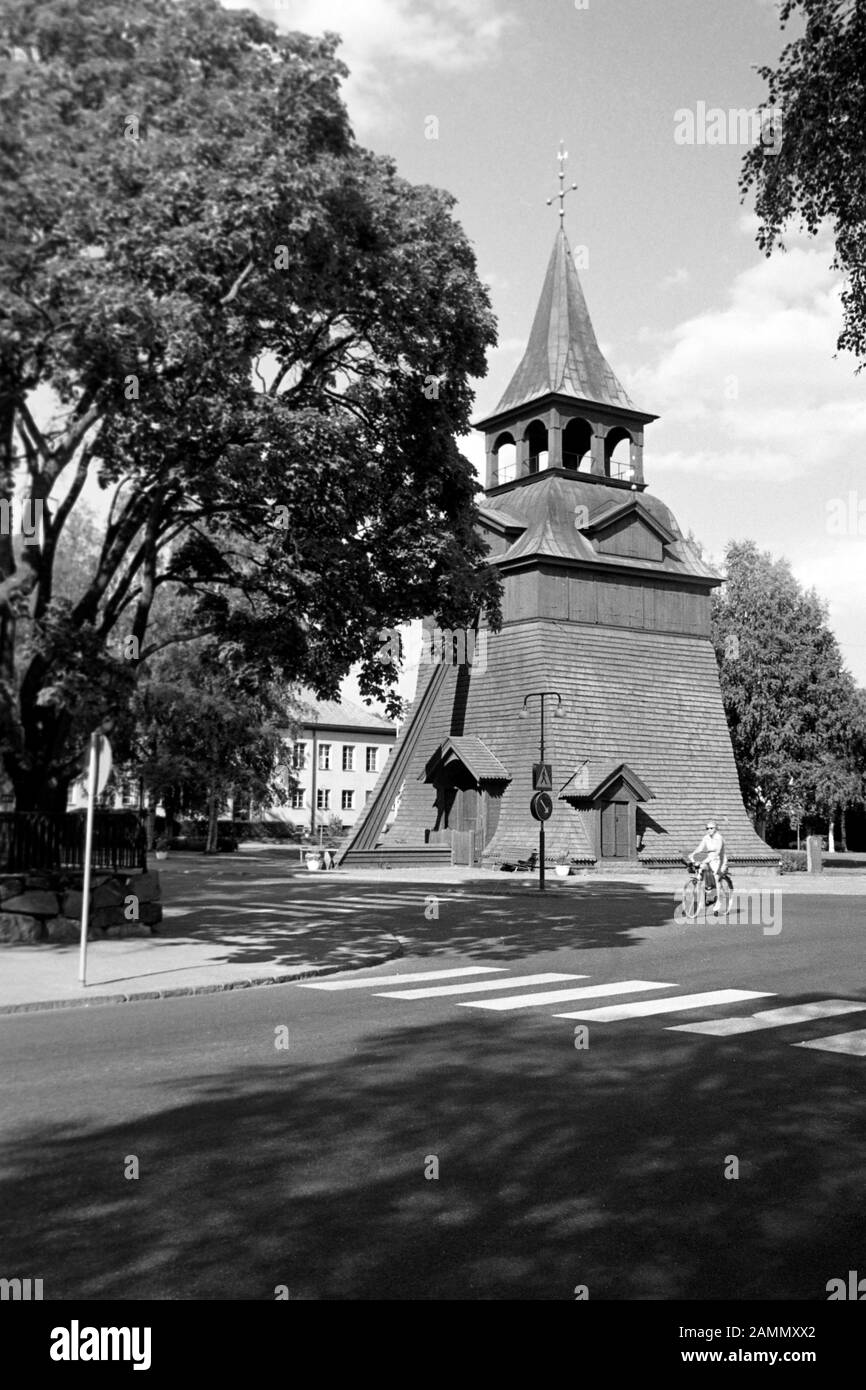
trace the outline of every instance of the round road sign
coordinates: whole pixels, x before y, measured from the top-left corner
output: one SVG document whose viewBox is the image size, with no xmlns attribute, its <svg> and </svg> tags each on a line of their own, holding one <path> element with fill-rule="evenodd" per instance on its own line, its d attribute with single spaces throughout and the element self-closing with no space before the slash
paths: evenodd
<svg viewBox="0 0 866 1390">
<path fill-rule="evenodd" d="M 533 818 L 539 821 L 545 821 L 550 818 L 553 808 L 553 803 L 551 795 L 547 792 L 536 792 L 531 799 L 530 806 L 530 810 Z"/>
</svg>

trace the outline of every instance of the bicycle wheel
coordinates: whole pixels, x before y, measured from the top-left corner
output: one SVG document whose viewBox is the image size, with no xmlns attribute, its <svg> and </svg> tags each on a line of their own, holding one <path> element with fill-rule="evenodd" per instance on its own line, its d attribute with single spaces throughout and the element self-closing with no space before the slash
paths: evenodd
<svg viewBox="0 0 866 1390">
<path fill-rule="evenodd" d="M 685 883 L 682 893 L 682 904 L 684 917 L 688 920 L 694 920 L 698 914 L 703 901 L 703 887 L 700 881 L 690 877 Z"/>
<path fill-rule="evenodd" d="M 718 902 L 720 915 L 728 916 L 733 896 L 733 885 L 730 877 L 726 874 L 721 877 L 719 881 Z"/>
</svg>

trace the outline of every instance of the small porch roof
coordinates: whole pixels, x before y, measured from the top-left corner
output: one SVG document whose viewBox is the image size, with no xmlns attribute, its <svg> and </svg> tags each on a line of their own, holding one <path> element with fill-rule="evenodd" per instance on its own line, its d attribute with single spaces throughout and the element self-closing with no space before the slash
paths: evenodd
<svg viewBox="0 0 866 1390">
<path fill-rule="evenodd" d="M 608 792 L 617 784 L 621 780 L 637 802 L 641 802 L 655 799 L 655 794 L 650 788 L 626 762 L 602 767 L 592 759 L 587 762 L 585 774 L 583 767 L 575 772 L 559 793 L 560 797 L 594 801 L 603 800 Z"/>
<path fill-rule="evenodd" d="M 449 736 L 440 746 L 428 763 L 428 771 L 434 771 L 454 761 L 459 761 L 477 782 L 490 781 L 511 781 L 511 776 L 507 769 L 480 737 L 473 735 Z"/>
</svg>

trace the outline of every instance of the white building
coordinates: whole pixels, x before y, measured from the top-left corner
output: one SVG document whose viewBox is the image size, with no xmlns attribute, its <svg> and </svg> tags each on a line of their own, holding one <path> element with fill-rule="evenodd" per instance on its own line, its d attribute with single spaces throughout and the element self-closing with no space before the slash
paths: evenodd
<svg viewBox="0 0 866 1390">
<path fill-rule="evenodd" d="M 305 697 L 305 703 L 312 712 L 302 724 L 296 739 L 291 743 L 289 765 L 298 789 L 290 793 L 286 805 L 266 812 L 264 818 L 288 821 L 312 830 L 328 824 L 333 816 L 345 826 L 353 825 L 372 793 L 378 779 L 386 765 L 397 738 L 397 727 L 369 709 L 346 701 L 320 701 Z"/>
</svg>

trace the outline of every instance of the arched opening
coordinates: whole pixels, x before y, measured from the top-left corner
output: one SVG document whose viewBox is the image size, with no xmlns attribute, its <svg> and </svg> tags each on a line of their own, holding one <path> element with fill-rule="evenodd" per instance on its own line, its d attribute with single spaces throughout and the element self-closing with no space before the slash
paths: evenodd
<svg viewBox="0 0 866 1390">
<path fill-rule="evenodd" d="M 544 470 L 548 467 L 548 430 L 541 421 L 535 420 L 527 427 L 524 436 L 528 446 L 528 473 L 534 474 Z"/>
<path fill-rule="evenodd" d="M 591 465 L 591 448 L 593 433 L 591 425 L 585 419 L 575 418 L 569 421 L 564 430 L 562 439 L 563 459 L 563 467 L 576 470 L 582 467 L 588 469 Z"/>
<path fill-rule="evenodd" d="M 499 484 L 512 481 L 516 476 L 516 446 L 514 438 L 510 433 L 503 433 L 497 439 L 493 447 L 493 452 L 497 459 L 497 475 Z"/>
<path fill-rule="evenodd" d="M 618 427 L 609 432 L 605 439 L 605 473 L 609 478 L 626 480 L 632 477 L 631 450 L 632 437 L 628 430 Z"/>
</svg>

